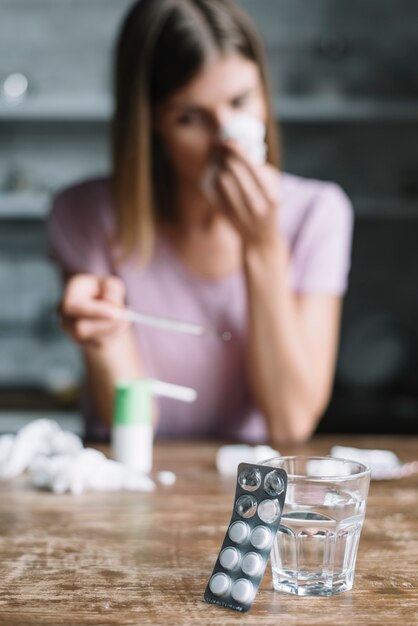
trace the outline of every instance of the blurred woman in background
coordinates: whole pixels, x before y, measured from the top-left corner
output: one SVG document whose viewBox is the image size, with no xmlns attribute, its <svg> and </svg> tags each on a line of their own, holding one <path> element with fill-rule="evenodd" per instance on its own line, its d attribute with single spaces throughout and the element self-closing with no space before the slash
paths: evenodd
<svg viewBox="0 0 418 626">
<path fill-rule="evenodd" d="M 49 221 L 50 249 L 67 279 L 61 306 L 62 326 L 83 349 L 87 369 L 90 404 L 86 413 L 88 437 L 104 436 L 111 421 L 114 390 L 117 380 L 151 377 L 196 388 L 198 401 L 189 405 L 166 399 L 158 400 L 156 434 L 163 437 L 211 437 L 250 441 L 302 442 L 312 434 L 330 398 L 338 341 L 342 297 L 346 289 L 351 243 L 352 213 L 350 204 L 339 186 L 280 172 L 275 120 L 272 113 L 264 54 L 258 34 L 248 16 L 231 0 L 143 0 L 133 5 L 123 24 L 117 47 L 115 81 L 116 108 L 113 123 L 113 169 L 109 179 L 89 180 L 62 192 L 55 200 Z M 125 305 L 141 313 L 190 322 L 231 333 L 231 340 L 225 343 L 216 336 L 194 337 L 130 324 L 117 313 Z M 250 149 L 226 131 L 240 117 L 243 136 L 252 120 L 265 129 L 266 159 L 254 159 Z"/>
</svg>

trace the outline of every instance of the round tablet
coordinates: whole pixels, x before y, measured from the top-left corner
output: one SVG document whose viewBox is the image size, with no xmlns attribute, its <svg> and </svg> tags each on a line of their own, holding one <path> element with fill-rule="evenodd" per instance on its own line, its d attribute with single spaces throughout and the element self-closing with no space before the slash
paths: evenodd
<svg viewBox="0 0 418 626">
<path fill-rule="evenodd" d="M 274 497 L 280 495 L 283 491 L 285 487 L 283 479 L 279 472 L 277 470 L 273 470 L 267 474 L 264 479 L 264 489 L 268 495 Z"/>
<path fill-rule="evenodd" d="M 233 547 L 227 547 L 222 551 L 220 555 L 219 560 L 221 564 L 225 569 L 230 570 L 234 569 L 237 565 L 240 559 L 239 553 L 237 549 Z"/>
<path fill-rule="evenodd" d="M 221 596 L 225 594 L 228 590 L 230 585 L 230 578 L 226 574 L 222 573 L 216 573 L 211 579 L 209 583 L 209 587 L 212 593 L 217 596 Z"/>
<path fill-rule="evenodd" d="M 253 517 L 257 509 L 257 501 L 253 496 L 249 495 L 243 495 L 236 500 L 235 510 L 240 516 L 245 518 L 249 518 Z"/>
<path fill-rule="evenodd" d="M 251 602 L 253 598 L 254 592 L 253 585 L 249 580 L 241 578 L 237 580 L 234 584 L 232 588 L 231 594 L 233 599 L 238 602 L 245 604 Z"/>
<path fill-rule="evenodd" d="M 272 540 L 272 535 L 269 529 L 263 526 L 258 526 L 254 528 L 251 534 L 250 541 L 253 546 L 257 549 L 261 550 L 269 548 L 271 544 Z"/>
<path fill-rule="evenodd" d="M 240 472 L 238 479 L 239 484 L 244 490 L 249 491 L 255 491 L 260 487 L 261 483 L 261 476 L 260 471 L 256 468 L 252 467 L 248 467 Z"/>
<path fill-rule="evenodd" d="M 280 508 L 278 500 L 268 500 L 268 499 L 261 502 L 258 506 L 258 515 L 261 520 L 266 523 L 273 523 L 277 519 L 280 514 Z"/>
<path fill-rule="evenodd" d="M 242 521 L 235 521 L 230 527 L 228 531 L 229 538 L 235 543 L 240 544 L 246 541 L 248 537 L 249 531 L 248 524 Z"/>
<path fill-rule="evenodd" d="M 248 552 L 245 556 L 242 561 L 241 568 L 244 573 L 249 576 L 254 577 L 258 576 L 262 572 L 263 564 L 263 559 L 257 553 L 253 552 Z"/>
</svg>

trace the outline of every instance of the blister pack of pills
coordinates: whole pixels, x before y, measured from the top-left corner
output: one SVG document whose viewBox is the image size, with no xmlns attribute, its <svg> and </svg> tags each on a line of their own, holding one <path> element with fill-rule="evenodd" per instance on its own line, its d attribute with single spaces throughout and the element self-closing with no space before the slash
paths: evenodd
<svg viewBox="0 0 418 626">
<path fill-rule="evenodd" d="M 249 610 L 254 600 L 266 567 L 275 537 L 278 530 L 286 494 L 287 476 L 284 470 L 262 465 L 242 463 L 238 466 L 237 482 L 232 516 L 220 551 L 203 597 L 209 603 L 243 612 Z"/>
</svg>

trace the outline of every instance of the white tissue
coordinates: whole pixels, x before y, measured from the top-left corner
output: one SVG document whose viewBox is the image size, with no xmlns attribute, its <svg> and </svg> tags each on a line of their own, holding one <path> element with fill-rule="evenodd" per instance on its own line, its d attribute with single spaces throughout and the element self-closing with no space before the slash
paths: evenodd
<svg viewBox="0 0 418 626">
<path fill-rule="evenodd" d="M 315 459 L 309 459 L 306 464 L 306 473 L 311 476 L 321 477 L 332 476 L 339 476 L 350 475 L 350 466 L 341 466 L 341 464 L 331 459 L 325 459 L 327 460 L 313 458 Z M 336 454 L 331 456 L 337 456 Z M 342 457 L 345 458 L 350 458 L 348 457 Z"/>
<path fill-rule="evenodd" d="M 86 448 L 74 455 L 58 455 L 51 457 L 41 456 L 34 460 L 29 469 L 35 486 L 50 489 L 56 493 L 63 493 L 68 491 L 74 494 L 80 494 L 85 491 L 116 491 L 120 490 L 153 491 L 155 487 L 154 482 L 147 476 L 134 471 L 120 463 L 106 458 L 104 454 L 94 449 Z"/>
<path fill-rule="evenodd" d="M 273 457 L 280 456 L 279 452 L 266 445 L 250 446 L 243 443 L 238 445 L 226 445 L 219 448 L 216 457 L 216 466 L 219 473 L 225 476 L 234 476 L 237 471 L 237 466 L 242 462 L 257 464 Z"/>
<path fill-rule="evenodd" d="M 152 491 L 155 487 L 153 481 L 147 476 L 132 470 L 122 464 L 108 459 L 99 451 L 88 448 L 83 449 L 82 440 L 76 435 L 68 431 L 63 431 L 56 422 L 44 418 L 32 422 L 21 429 L 17 435 L 5 435 L 0 437 L 0 479 L 11 479 L 29 469 L 35 486 L 49 489 L 57 493 L 69 492 L 78 494 L 87 491 L 111 491 L 124 489 L 139 491 Z"/>
<path fill-rule="evenodd" d="M 266 161 L 267 148 L 265 141 L 266 130 L 264 124 L 257 118 L 245 113 L 239 113 L 233 116 L 224 127 L 220 129 L 219 134 L 220 139 L 231 139 L 235 141 L 253 164 L 260 164 Z M 215 183 L 219 170 L 219 164 L 215 163 L 210 163 L 207 167 L 202 179 L 202 189 L 210 199 L 214 200 L 215 196 Z"/>
<path fill-rule="evenodd" d="M 23 473 L 37 456 L 58 454 L 63 452 L 74 453 L 82 449 L 82 443 L 79 437 L 71 432 L 63 431 L 57 423 L 46 419 L 40 419 L 32 422 L 22 428 L 17 435 L 5 435 L 0 438 L 0 479 L 7 479 L 13 478 Z"/>
<path fill-rule="evenodd" d="M 370 467 L 371 473 L 371 478 L 375 480 L 385 480 L 401 478 L 418 472 L 418 461 L 406 463 L 402 463 L 394 452 L 387 450 L 359 449 L 351 447 L 339 446 L 335 446 L 331 449 L 330 454 L 335 457 L 344 458 L 362 463 Z"/>
<path fill-rule="evenodd" d="M 265 142 L 265 138 L 266 130 L 264 124 L 257 118 L 245 113 L 240 113 L 233 116 L 228 122 L 220 131 L 220 137 L 227 140 L 231 139 L 235 141 L 250 160 L 255 164 L 260 164 L 265 162 L 267 149 Z"/>
</svg>

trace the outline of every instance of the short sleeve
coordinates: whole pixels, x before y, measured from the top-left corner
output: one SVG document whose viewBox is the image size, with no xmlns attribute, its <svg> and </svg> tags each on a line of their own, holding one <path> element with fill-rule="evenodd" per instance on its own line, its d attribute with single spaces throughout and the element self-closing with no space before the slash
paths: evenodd
<svg viewBox="0 0 418 626">
<path fill-rule="evenodd" d="M 64 272 L 73 273 L 91 273 L 99 275 L 111 273 L 110 240 L 106 217 L 108 212 L 107 199 L 103 191 L 102 184 L 93 181 L 78 185 L 63 191 L 54 198 L 47 222 L 48 255 Z"/>
<path fill-rule="evenodd" d="M 353 226 L 353 213 L 352 206 L 347 196 L 337 184 L 327 183 L 314 197 L 300 225 L 294 244 L 292 252 L 292 281 L 294 291 L 300 293 L 323 293 L 337 295 L 342 295 L 346 292 L 351 261 L 351 250 Z"/>
</svg>

